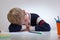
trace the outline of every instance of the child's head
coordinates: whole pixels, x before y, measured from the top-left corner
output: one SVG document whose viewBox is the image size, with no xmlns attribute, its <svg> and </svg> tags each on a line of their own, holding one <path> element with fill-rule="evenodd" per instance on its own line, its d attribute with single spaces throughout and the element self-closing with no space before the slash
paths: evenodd
<svg viewBox="0 0 60 40">
<path fill-rule="evenodd" d="M 22 24 L 24 23 L 25 15 L 24 11 L 22 9 L 18 8 L 12 8 L 9 12 L 7 16 L 8 19 L 10 23 L 17 24 L 21 25 Z"/>
</svg>

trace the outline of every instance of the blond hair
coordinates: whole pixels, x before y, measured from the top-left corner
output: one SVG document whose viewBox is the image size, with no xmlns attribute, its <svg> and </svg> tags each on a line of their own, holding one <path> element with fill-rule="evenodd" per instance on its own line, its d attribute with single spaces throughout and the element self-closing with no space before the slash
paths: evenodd
<svg viewBox="0 0 60 40">
<path fill-rule="evenodd" d="M 21 24 L 22 20 L 22 17 L 24 20 L 24 14 L 22 9 L 18 8 L 12 8 L 9 12 L 7 16 L 8 19 L 10 23 L 17 24 Z"/>
</svg>

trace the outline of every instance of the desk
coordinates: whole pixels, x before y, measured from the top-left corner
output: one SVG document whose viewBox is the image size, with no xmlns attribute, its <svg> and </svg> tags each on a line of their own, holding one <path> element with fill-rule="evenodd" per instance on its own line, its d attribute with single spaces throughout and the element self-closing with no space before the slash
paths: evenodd
<svg viewBox="0 0 60 40">
<path fill-rule="evenodd" d="M 9 34 L 10 36 L 10 38 L 6 38 L 6 40 L 60 40 L 60 38 L 58 36 L 56 31 L 54 30 L 53 30 L 49 32 L 40 32 L 43 34 L 39 34 L 27 32 L 18 32 L 12 33 L 4 32 L 0 34 Z M 5 40 L 5 38 L 3 38 L 3 40 Z M 0 40 L 2 40 L 2 39 L 1 37 Z"/>
</svg>

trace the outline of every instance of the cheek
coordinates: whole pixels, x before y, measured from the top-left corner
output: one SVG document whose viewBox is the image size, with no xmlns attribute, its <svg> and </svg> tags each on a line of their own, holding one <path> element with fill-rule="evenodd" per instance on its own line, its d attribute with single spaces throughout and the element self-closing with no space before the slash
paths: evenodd
<svg viewBox="0 0 60 40">
<path fill-rule="evenodd" d="M 25 14 L 25 19 L 26 21 L 27 17 Z"/>
<path fill-rule="evenodd" d="M 21 21 L 22 24 L 25 24 L 25 22 L 23 18 Z"/>
<path fill-rule="evenodd" d="M 25 18 L 25 22 L 29 22 L 29 17 L 27 15 Z"/>
</svg>

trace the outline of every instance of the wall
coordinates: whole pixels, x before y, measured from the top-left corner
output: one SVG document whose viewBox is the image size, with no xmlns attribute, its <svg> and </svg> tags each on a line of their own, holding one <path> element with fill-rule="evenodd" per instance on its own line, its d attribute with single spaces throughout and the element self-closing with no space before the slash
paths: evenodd
<svg viewBox="0 0 60 40">
<path fill-rule="evenodd" d="M 3 31 L 7 31 L 8 29 L 9 24 L 10 24 L 7 19 L 7 14 L 11 8 L 16 7 L 18 7 L 24 9 L 30 13 L 31 12 L 39 14 L 42 19 L 43 19 L 48 23 L 49 23 L 52 29 L 52 30 L 56 30 L 56 23 L 54 19 L 54 17 L 59 16 L 60 16 L 60 0 L 0 0 L 0 29 Z"/>
</svg>

